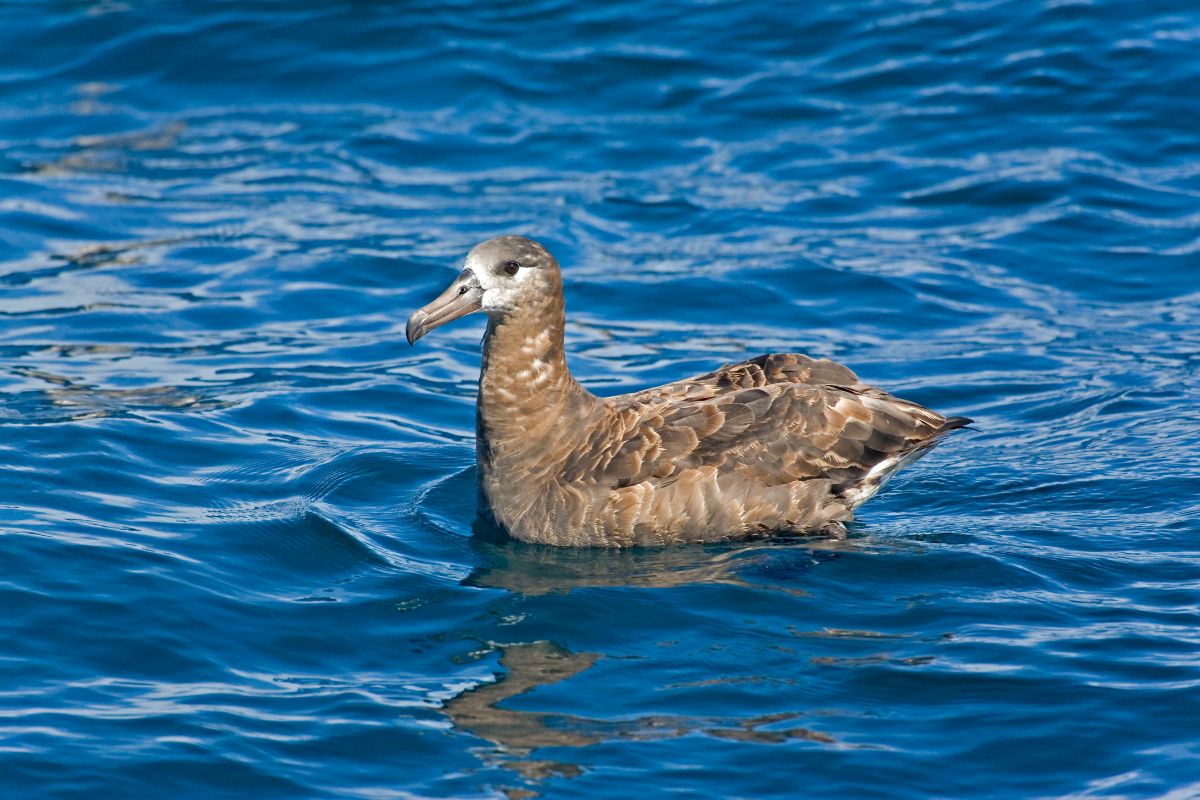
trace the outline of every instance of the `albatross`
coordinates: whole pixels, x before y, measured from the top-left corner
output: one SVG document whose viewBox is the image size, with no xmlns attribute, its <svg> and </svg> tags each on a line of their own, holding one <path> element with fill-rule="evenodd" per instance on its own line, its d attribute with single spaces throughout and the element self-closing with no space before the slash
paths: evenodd
<svg viewBox="0 0 1200 800">
<path fill-rule="evenodd" d="M 518 540 L 549 545 L 626 547 L 723 540 L 781 533 L 844 535 L 856 508 L 874 495 L 891 475 L 932 448 L 946 434 L 972 422 L 965 417 L 948 417 L 860 382 L 851 370 L 832 361 L 787 352 L 763 355 L 701 375 L 633 393 L 599 398 L 572 377 L 564 352 L 565 309 L 560 265 L 543 246 L 523 236 L 507 235 L 487 240 L 469 251 L 462 271 L 442 294 L 410 316 L 405 333 L 411 345 L 433 329 L 478 310 L 488 314 L 477 400 L 476 433 L 477 476 L 481 515 Z"/>
</svg>

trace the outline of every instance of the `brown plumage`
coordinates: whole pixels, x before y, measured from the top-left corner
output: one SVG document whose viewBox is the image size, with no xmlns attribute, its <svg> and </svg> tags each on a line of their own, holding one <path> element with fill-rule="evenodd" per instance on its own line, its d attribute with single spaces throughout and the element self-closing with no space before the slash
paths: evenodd
<svg viewBox="0 0 1200 800">
<path fill-rule="evenodd" d="M 768 354 L 700 376 L 630 394 L 601 398 L 589 392 L 570 375 L 563 348 L 564 312 L 561 277 L 557 263 L 539 244 L 519 236 L 504 236 L 479 244 L 468 256 L 464 271 L 439 298 L 412 315 L 407 326 L 410 344 L 433 328 L 478 309 L 489 313 L 477 407 L 477 459 L 481 509 L 512 536 L 527 542 L 581 546 L 624 546 L 719 540 L 780 532 L 842 532 L 856 507 L 873 495 L 893 472 L 931 448 L 944 434 L 971 422 L 963 417 L 947 417 L 864 384 L 845 366 L 796 354 Z"/>
</svg>

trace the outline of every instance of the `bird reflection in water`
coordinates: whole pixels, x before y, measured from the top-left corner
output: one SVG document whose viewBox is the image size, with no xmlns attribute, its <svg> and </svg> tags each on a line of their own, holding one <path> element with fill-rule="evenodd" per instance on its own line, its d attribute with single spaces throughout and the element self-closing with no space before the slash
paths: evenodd
<svg viewBox="0 0 1200 800">
<path fill-rule="evenodd" d="M 645 715 L 613 720 L 542 711 L 526 711 L 508 707 L 511 700 L 539 688 L 575 678 L 592 667 L 603 655 L 589 652 L 576 653 L 547 640 L 523 643 L 491 645 L 500 653 L 497 680 L 459 693 L 444 704 L 443 711 L 455 728 L 490 742 L 491 746 L 480 754 L 486 763 L 512 771 L 524 781 L 524 787 L 503 789 L 510 798 L 533 797 L 536 784 L 551 777 L 572 778 L 584 773 L 582 764 L 533 758 L 539 747 L 582 748 L 607 741 L 661 740 L 697 733 L 728 740 L 774 744 L 799 740 L 833 744 L 832 736 L 794 724 L 801 714 L 791 712 L 746 718 L 669 715 Z M 846 540 L 769 540 L 752 543 L 648 549 L 592 550 L 523 544 L 503 536 L 482 519 L 474 522 L 471 544 L 480 557 L 480 565 L 463 582 L 468 585 L 495 588 L 530 596 L 608 586 L 660 588 L 702 584 L 720 584 L 803 595 L 794 585 L 796 572 L 810 568 L 852 545 Z"/>
<path fill-rule="evenodd" d="M 558 713 L 524 711 L 500 707 L 503 702 L 541 687 L 567 680 L 589 669 L 601 656 L 595 653 L 573 653 L 554 643 L 543 641 L 499 646 L 501 666 L 505 671 L 495 682 L 469 689 L 447 701 L 442 709 L 455 728 L 491 742 L 495 749 L 482 755 L 486 761 L 514 772 L 531 785 L 553 776 L 575 778 L 585 771 L 579 764 L 530 758 L 534 751 L 543 747 L 584 747 L 606 741 L 667 739 L 698 733 L 724 739 L 769 744 L 800 740 L 834 744 L 833 736 L 790 724 L 802 715 L 795 713 L 782 713 L 742 719 L 733 718 L 648 715 L 622 720 L 605 720 Z M 504 788 L 509 798 L 524 798 L 537 796 L 530 788 Z"/>
</svg>

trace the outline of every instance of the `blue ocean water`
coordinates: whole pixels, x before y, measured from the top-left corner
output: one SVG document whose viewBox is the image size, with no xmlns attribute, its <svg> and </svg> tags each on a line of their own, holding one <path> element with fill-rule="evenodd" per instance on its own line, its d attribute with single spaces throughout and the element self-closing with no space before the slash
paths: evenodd
<svg viewBox="0 0 1200 800">
<path fill-rule="evenodd" d="M 1200 13 L 1193 2 L 935 0 L 819 3 L 62 2 L 0 4 L 0 796 L 7 798 L 827 797 L 846 798 L 1200 798 Z M 772 350 L 834 357 L 890 391 L 978 422 L 890 483 L 843 541 L 808 539 L 638 551 L 565 551 L 511 543 L 475 522 L 473 408 L 482 319 L 463 320 L 408 348 L 403 320 L 444 286 L 472 243 L 506 231 L 542 239 L 565 265 L 571 367 L 599 394 L 650 386 Z"/>
</svg>

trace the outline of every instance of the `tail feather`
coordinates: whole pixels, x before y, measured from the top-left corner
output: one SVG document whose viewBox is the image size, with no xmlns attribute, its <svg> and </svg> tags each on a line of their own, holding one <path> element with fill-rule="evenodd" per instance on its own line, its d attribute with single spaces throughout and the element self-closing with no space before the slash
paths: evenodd
<svg viewBox="0 0 1200 800">
<path fill-rule="evenodd" d="M 956 416 L 950 417 L 927 438 L 917 443 L 913 447 L 885 458 L 874 465 L 859 480 L 834 487 L 837 493 L 846 499 L 851 509 L 856 508 L 874 496 L 896 472 L 920 458 L 940 442 L 945 435 L 951 432 L 971 425 L 975 421 L 966 417 Z"/>
</svg>

